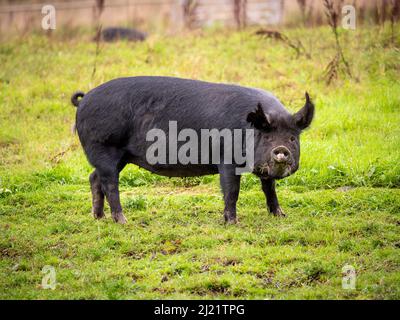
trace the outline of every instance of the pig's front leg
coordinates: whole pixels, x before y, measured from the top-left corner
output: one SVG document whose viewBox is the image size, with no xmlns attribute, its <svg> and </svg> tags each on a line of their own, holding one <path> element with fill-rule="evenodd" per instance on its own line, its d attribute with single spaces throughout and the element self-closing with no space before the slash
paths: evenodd
<svg viewBox="0 0 400 320">
<path fill-rule="evenodd" d="M 276 193 L 275 186 L 275 180 L 273 179 L 261 179 L 262 189 L 266 197 L 267 205 L 268 208 L 271 213 L 277 216 L 285 216 L 285 214 L 281 208 L 280 207 Z"/>
<path fill-rule="evenodd" d="M 240 188 L 240 175 L 236 175 L 234 168 L 229 167 L 220 168 L 220 182 L 224 198 L 225 207 L 224 210 L 224 216 L 225 222 L 230 223 L 237 223 L 236 214 L 236 204 L 238 199 Z"/>
</svg>

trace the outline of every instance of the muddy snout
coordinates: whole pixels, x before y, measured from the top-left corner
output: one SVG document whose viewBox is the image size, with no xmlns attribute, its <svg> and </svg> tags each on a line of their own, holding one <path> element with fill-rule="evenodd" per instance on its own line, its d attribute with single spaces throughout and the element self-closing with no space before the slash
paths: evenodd
<svg viewBox="0 0 400 320">
<path fill-rule="evenodd" d="M 283 178 L 288 176 L 292 173 L 293 169 L 292 165 L 294 161 L 293 156 L 289 149 L 284 146 L 279 146 L 271 149 L 270 159 L 267 163 L 267 168 L 268 176 L 278 179 Z"/>
<path fill-rule="evenodd" d="M 289 149 L 284 146 L 279 146 L 272 149 L 271 153 L 271 157 L 275 163 L 281 165 L 285 165 L 290 164 L 292 156 L 290 151 L 289 150 Z"/>
<path fill-rule="evenodd" d="M 278 179 L 285 177 L 291 174 L 293 169 L 292 166 L 293 162 L 294 162 L 292 154 L 288 148 L 284 146 L 278 146 L 271 150 L 269 155 L 269 159 L 257 165 L 256 168 L 255 173 L 261 176 L 267 176 Z"/>
</svg>

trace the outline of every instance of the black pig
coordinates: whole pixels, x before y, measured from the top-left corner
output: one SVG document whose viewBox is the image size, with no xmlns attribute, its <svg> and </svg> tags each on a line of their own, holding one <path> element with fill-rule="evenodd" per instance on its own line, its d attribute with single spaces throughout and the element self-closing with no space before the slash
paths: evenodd
<svg viewBox="0 0 400 320">
<path fill-rule="evenodd" d="M 134 41 L 143 41 L 147 38 L 147 34 L 138 30 L 130 28 L 114 27 L 108 27 L 101 31 L 101 39 L 104 41 L 108 42 L 112 42 L 121 40 Z"/>
<path fill-rule="evenodd" d="M 94 218 L 104 218 L 104 196 L 108 200 L 114 221 L 126 224 L 126 219 L 122 212 L 118 190 L 119 172 L 129 163 L 133 163 L 150 171 L 164 176 L 177 177 L 196 176 L 219 173 L 221 186 L 225 202 L 224 217 L 226 222 L 236 222 L 236 207 L 240 186 L 240 176 L 235 171 L 241 164 L 235 162 L 215 164 L 211 160 L 207 163 L 149 163 L 146 157 L 150 142 L 145 139 L 150 129 L 159 128 L 168 133 L 169 121 L 176 121 L 178 130 L 189 128 L 200 134 L 201 129 L 254 129 L 254 163 L 252 170 L 260 179 L 270 212 L 278 216 L 285 215 L 279 205 L 275 189 L 275 180 L 288 176 L 298 170 L 300 151 L 299 136 L 302 130 L 308 127 L 313 119 L 314 107 L 307 93 L 305 106 L 292 116 L 273 95 L 263 90 L 227 84 L 221 84 L 168 77 L 155 77 L 141 76 L 115 79 L 101 85 L 87 93 L 77 92 L 71 98 L 73 105 L 77 107 L 76 126 L 80 141 L 89 161 L 95 168 L 89 179 L 92 193 Z"/>
</svg>

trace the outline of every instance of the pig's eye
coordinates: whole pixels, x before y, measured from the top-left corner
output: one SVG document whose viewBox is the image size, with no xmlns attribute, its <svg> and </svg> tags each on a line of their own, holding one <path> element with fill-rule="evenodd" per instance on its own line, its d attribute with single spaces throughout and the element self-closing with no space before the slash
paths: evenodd
<svg viewBox="0 0 400 320">
<path fill-rule="evenodd" d="M 291 142 L 295 142 L 296 138 L 293 136 L 292 136 L 289 138 Z"/>
<path fill-rule="evenodd" d="M 268 141 L 272 141 L 272 136 L 270 135 L 266 135 L 266 140 Z"/>
</svg>

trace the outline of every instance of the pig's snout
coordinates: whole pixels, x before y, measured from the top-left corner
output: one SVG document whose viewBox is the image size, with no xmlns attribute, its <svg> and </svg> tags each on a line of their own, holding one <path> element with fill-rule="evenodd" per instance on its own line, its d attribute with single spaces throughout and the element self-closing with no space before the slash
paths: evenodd
<svg viewBox="0 0 400 320">
<path fill-rule="evenodd" d="M 291 153 L 288 148 L 287 148 L 284 146 L 279 146 L 272 149 L 271 154 L 272 159 L 277 163 L 281 164 L 285 164 L 289 162 L 290 162 L 291 157 Z"/>
</svg>

